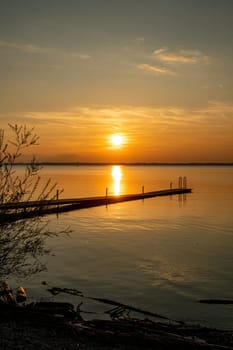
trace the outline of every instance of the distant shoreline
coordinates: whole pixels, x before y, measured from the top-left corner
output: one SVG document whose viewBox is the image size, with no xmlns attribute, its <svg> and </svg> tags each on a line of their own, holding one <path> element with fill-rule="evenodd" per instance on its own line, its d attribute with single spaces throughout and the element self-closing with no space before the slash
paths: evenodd
<svg viewBox="0 0 233 350">
<path fill-rule="evenodd" d="M 233 166 L 233 162 L 227 162 L 223 163 L 217 162 L 181 162 L 174 163 L 162 162 L 128 162 L 130 163 L 124 162 L 113 163 L 107 162 L 36 162 L 37 165 L 45 166 L 49 165 L 50 166 L 108 166 L 108 165 L 112 166 L 116 165 L 127 166 Z M 27 165 L 31 163 L 29 162 L 22 162 L 18 163 L 15 163 L 15 165 Z"/>
</svg>

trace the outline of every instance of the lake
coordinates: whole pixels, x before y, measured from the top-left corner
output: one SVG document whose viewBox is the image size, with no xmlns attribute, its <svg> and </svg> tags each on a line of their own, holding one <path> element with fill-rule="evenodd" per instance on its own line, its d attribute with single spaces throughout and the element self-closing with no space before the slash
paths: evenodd
<svg viewBox="0 0 233 350">
<path fill-rule="evenodd" d="M 73 288 L 78 289 L 86 296 L 106 298 L 164 315 L 169 318 L 221 328 L 232 328 L 233 322 L 232 305 L 211 305 L 198 303 L 198 299 L 233 299 L 233 170 L 231 166 L 111 166 L 45 166 L 41 171 L 42 179 L 50 178 L 65 190 L 59 198 L 83 197 L 101 195 L 110 194 L 139 193 L 144 185 L 144 192 L 170 188 L 171 183 L 174 188 L 178 186 L 178 177 L 187 177 L 187 186 L 192 188 L 192 194 L 153 198 L 79 210 L 47 217 L 49 229 L 59 235 L 46 238 L 46 249 L 51 249 L 49 254 L 41 253 L 36 257 L 46 266 L 45 270 L 32 274 L 28 273 L 27 277 L 9 276 L 9 282 L 14 288 L 19 284 L 26 288 L 30 300 L 68 300 L 76 304 L 80 303 L 80 297 L 61 294 L 55 297 L 48 293 L 46 283 L 50 286 Z M 84 314 L 83 317 L 100 317 L 104 305 L 84 301 L 83 310 L 96 311 L 94 315 Z M 58 233 L 67 228 L 71 230 L 70 234 Z"/>
</svg>

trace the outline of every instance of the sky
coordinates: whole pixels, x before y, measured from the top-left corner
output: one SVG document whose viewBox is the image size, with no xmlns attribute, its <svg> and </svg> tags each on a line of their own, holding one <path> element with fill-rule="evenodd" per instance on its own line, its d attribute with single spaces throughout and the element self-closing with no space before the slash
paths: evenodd
<svg viewBox="0 0 233 350">
<path fill-rule="evenodd" d="M 39 161 L 64 162 L 233 162 L 233 0 L 19 0 L 0 0 L 0 125 L 8 138 L 8 123 L 35 127 L 35 131 L 40 137 L 39 145 L 26 152 L 25 160 L 32 152 Z M 113 134 L 121 137 L 118 144 L 114 143 Z"/>
</svg>

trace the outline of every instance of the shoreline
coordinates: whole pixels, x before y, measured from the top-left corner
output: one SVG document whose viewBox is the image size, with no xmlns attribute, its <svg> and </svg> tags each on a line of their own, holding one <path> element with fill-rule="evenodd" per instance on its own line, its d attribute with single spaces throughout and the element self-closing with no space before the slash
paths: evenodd
<svg viewBox="0 0 233 350">
<path fill-rule="evenodd" d="M 56 350 L 93 349 L 157 349 L 161 350 L 178 348 L 179 349 L 213 349 L 217 350 L 224 349 L 233 349 L 233 332 L 229 330 L 219 330 L 200 326 L 202 325 L 191 325 L 183 322 L 177 323 L 173 321 L 154 321 L 147 318 L 142 319 L 126 316 L 113 317 L 109 320 L 94 319 L 90 320 L 85 320 L 80 316 L 79 309 L 75 309 L 73 305 L 69 303 L 62 303 L 54 302 L 44 303 L 39 302 L 21 306 L 14 306 L 6 304 L 0 304 L 1 315 L 0 324 L 0 348 L 6 350 L 32 349 L 35 350 L 44 349 L 51 350 L 56 348 Z"/>
</svg>

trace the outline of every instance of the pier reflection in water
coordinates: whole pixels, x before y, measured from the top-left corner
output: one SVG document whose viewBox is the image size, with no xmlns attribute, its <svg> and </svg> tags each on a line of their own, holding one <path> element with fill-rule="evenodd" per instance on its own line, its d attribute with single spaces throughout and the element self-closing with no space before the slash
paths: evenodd
<svg viewBox="0 0 233 350">
<path fill-rule="evenodd" d="M 119 195 L 121 190 L 121 185 L 122 171 L 121 166 L 114 165 L 116 166 L 112 166 L 112 170 L 111 172 L 113 179 L 113 187 L 114 195 Z"/>
</svg>

